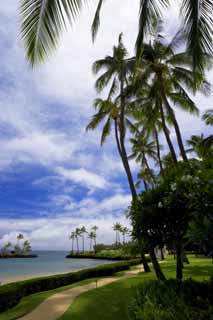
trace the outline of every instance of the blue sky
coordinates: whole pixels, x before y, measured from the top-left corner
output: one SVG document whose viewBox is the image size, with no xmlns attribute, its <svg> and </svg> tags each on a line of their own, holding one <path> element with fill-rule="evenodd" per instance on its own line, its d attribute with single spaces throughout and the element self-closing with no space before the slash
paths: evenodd
<svg viewBox="0 0 213 320">
<path fill-rule="evenodd" d="M 8 0 L 0 7 L 0 50 L 1 54 L 0 65 L 0 151 L 0 244 L 15 240 L 17 233 L 22 232 L 31 240 L 34 248 L 68 249 L 70 245 L 67 237 L 72 229 L 83 224 L 89 227 L 96 223 L 99 227 L 99 241 L 111 242 L 113 236 L 112 225 L 116 219 L 127 226 L 129 224 L 123 213 L 131 200 L 122 167 L 115 148 L 113 136 L 102 149 L 99 145 L 100 132 L 86 133 L 85 127 L 93 112 L 91 103 L 95 97 L 94 84 L 91 68 L 92 62 L 111 52 L 111 48 L 117 41 L 118 34 L 122 31 L 124 35 L 124 40 L 129 52 L 133 52 L 137 28 L 138 1 L 126 0 L 120 9 L 119 0 L 107 3 L 102 18 L 102 26 L 95 45 L 91 43 L 90 27 L 95 7 L 95 4 L 88 7 L 83 11 L 75 26 L 63 35 L 59 48 L 44 65 L 32 70 L 26 61 L 20 34 L 17 0 Z M 177 111 L 177 115 L 185 138 L 194 133 L 209 132 L 200 120 Z M 174 2 L 171 11 L 165 15 L 167 32 L 170 37 L 177 25 L 177 2 Z M 211 100 L 198 95 L 195 99 L 201 111 L 212 107 Z M 131 163 L 134 174 L 138 171 L 135 163 Z M 116 20 L 111 15 L 112 9 L 116 14 Z M 213 78 L 212 72 L 208 79 Z"/>
</svg>

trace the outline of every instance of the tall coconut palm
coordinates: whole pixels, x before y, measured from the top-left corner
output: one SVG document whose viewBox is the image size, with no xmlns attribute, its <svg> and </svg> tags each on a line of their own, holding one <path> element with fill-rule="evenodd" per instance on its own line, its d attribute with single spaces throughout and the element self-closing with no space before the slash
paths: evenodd
<svg viewBox="0 0 213 320">
<path fill-rule="evenodd" d="M 33 64 L 44 60 L 49 55 L 51 51 L 57 48 L 62 31 L 66 28 L 67 24 L 72 24 L 76 17 L 78 16 L 81 9 L 86 0 L 21 0 L 22 35 L 24 39 L 28 60 Z M 182 0 L 180 6 L 180 15 L 184 31 L 187 41 L 187 48 L 193 59 L 194 68 L 197 67 L 202 70 L 204 66 L 202 57 L 205 51 L 211 55 L 213 50 L 212 41 L 212 33 L 213 25 L 212 18 L 213 4 L 211 0 Z M 162 8 L 167 6 L 172 2 L 168 0 L 138 0 L 139 6 L 139 27 L 137 41 L 137 48 L 139 53 L 143 43 L 144 37 L 152 28 L 153 23 L 162 16 Z M 99 0 L 92 27 L 93 40 L 95 38 L 100 22 L 100 13 L 104 0 Z"/>
<path fill-rule="evenodd" d="M 92 251 L 93 244 L 94 238 L 95 240 L 95 235 L 94 231 L 92 231 L 88 233 L 88 237 L 90 240 L 90 251 Z"/>
<path fill-rule="evenodd" d="M 87 232 L 85 225 L 84 227 L 83 225 L 80 229 L 81 234 L 82 238 L 82 250 L 84 253 L 85 249 L 85 235 Z"/>
<path fill-rule="evenodd" d="M 77 247 L 77 251 L 79 254 L 79 237 L 81 237 L 81 229 L 80 228 L 76 228 L 75 231 L 75 235 Z"/>
<path fill-rule="evenodd" d="M 157 37 L 154 41 L 144 46 L 143 58 L 146 63 L 144 70 L 141 72 L 150 72 L 150 78 L 152 93 L 158 96 L 158 103 L 163 125 L 165 121 L 165 114 L 170 118 L 176 134 L 177 140 L 181 155 L 184 161 L 188 160 L 185 150 L 180 128 L 176 118 L 174 108 L 178 107 L 185 111 L 196 115 L 198 114 L 198 110 L 195 104 L 188 94 L 187 90 L 193 92 L 196 90 L 200 90 L 205 94 L 210 94 L 210 86 L 205 80 L 203 75 L 199 72 L 195 73 L 190 70 L 190 60 L 187 53 L 180 53 L 176 54 L 175 52 L 178 46 L 180 46 L 182 37 L 178 32 L 168 45 L 163 41 L 161 36 Z M 173 154 L 172 150 L 169 151 Z"/>
<path fill-rule="evenodd" d="M 121 227 L 121 231 L 123 238 L 123 244 L 125 244 L 126 240 L 126 236 L 129 232 L 129 229 L 127 227 L 123 226 Z"/>
<path fill-rule="evenodd" d="M 122 34 L 119 37 L 118 45 L 113 47 L 113 56 L 108 56 L 95 62 L 93 66 L 93 72 L 96 74 L 103 72 L 98 78 L 95 85 L 98 92 L 102 92 L 106 87 L 110 85 L 110 92 L 107 101 L 97 100 L 95 105 L 99 107 L 99 111 L 93 118 L 87 128 L 90 129 L 95 128 L 98 123 L 106 117 L 108 118 L 103 130 L 101 142 L 104 142 L 106 137 L 110 133 L 112 119 L 114 120 L 115 130 L 115 135 L 119 154 L 121 158 L 127 177 L 133 200 L 137 198 L 137 194 L 135 188 L 132 174 L 130 168 L 125 143 L 125 137 L 126 129 L 125 122 L 126 106 L 125 85 L 127 81 L 128 74 L 130 74 L 130 69 L 131 59 L 127 59 L 127 52 L 122 41 Z M 117 88 L 119 91 L 119 97 L 115 103 L 112 103 L 112 97 L 116 91 Z"/>
<path fill-rule="evenodd" d="M 133 158 L 137 161 L 136 162 L 141 164 L 141 167 L 146 169 L 149 174 L 151 178 L 151 183 L 154 188 L 155 182 L 156 184 L 156 179 L 151 168 L 149 164 L 148 159 L 149 158 L 156 160 L 157 158 L 156 145 L 154 141 L 150 141 L 149 136 L 147 133 L 146 134 L 142 128 L 142 131 L 138 131 L 138 132 L 135 136 L 135 138 L 131 138 L 130 140 L 132 144 L 132 153 L 129 158 Z"/>
<path fill-rule="evenodd" d="M 19 235 L 18 233 L 17 240 L 17 249 L 20 251 L 20 245 L 20 241 L 24 239 L 24 235 L 20 233 Z M 18 248 L 19 248 L 19 249 L 18 249 Z"/>
<path fill-rule="evenodd" d="M 118 222 L 116 222 L 113 226 L 113 230 L 115 231 L 116 235 L 116 245 L 120 244 L 120 233 L 122 229 L 122 227 L 120 223 Z"/>
<path fill-rule="evenodd" d="M 74 242 L 76 238 L 76 235 L 74 231 L 72 232 L 71 233 L 71 234 L 69 238 L 70 239 L 72 240 L 72 255 L 74 252 Z"/>
<path fill-rule="evenodd" d="M 97 234 L 98 226 L 94 225 L 94 227 L 93 225 L 91 229 L 94 233 L 94 242 L 96 248 L 97 242 Z"/>
</svg>

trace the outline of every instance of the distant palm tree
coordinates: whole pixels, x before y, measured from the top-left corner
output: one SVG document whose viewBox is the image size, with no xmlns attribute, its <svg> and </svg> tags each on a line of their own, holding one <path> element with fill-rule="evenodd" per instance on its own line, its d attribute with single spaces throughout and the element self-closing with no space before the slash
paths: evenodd
<svg viewBox="0 0 213 320">
<path fill-rule="evenodd" d="M 122 225 L 121 232 L 123 236 L 123 244 L 125 244 L 126 240 L 126 236 L 129 232 L 129 229 L 127 227 L 123 226 Z"/>
<path fill-rule="evenodd" d="M 12 246 L 11 242 L 6 243 L 3 247 L 2 250 L 1 249 L 3 255 L 8 253 L 9 248 Z"/>
<path fill-rule="evenodd" d="M 23 250 L 24 254 L 28 254 L 32 249 L 29 241 L 27 240 L 25 240 L 23 244 Z"/>
<path fill-rule="evenodd" d="M 117 222 L 113 225 L 113 229 L 116 233 L 116 245 L 120 244 L 120 233 L 122 229 L 122 227 L 120 223 L 118 222 Z"/>
<path fill-rule="evenodd" d="M 72 240 L 72 253 L 74 253 L 74 241 L 76 237 L 76 236 L 75 232 L 71 232 L 71 234 L 69 238 L 70 239 Z"/>
<path fill-rule="evenodd" d="M 92 231 L 88 233 L 88 237 L 90 240 L 90 251 L 92 251 L 93 243 L 94 240 L 96 236 L 95 237 L 95 233 L 96 232 Z"/>
<path fill-rule="evenodd" d="M 98 226 L 94 225 L 91 229 L 94 233 L 94 241 L 96 247 L 97 244 L 97 234 Z"/>
<path fill-rule="evenodd" d="M 85 249 L 85 234 L 87 233 L 86 228 L 85 226 L 82 226 L 80 230 L 81 230 L 82 242 L 82 250 L 84 253 Z"/>
<path fill-rule="evenodd" d="M 81 229 L 80 228 L 76 228 L 75 231 L 75 235 L 77 247 L 77 251 L 79 254 L 79 237 L 81 237 Z"/>
<path fill-rule="evenodd" d="M 21 250 L 20 245 L 20 241 L 24 239 L 24 235 L 20 233 L 19 235 L 18 233 L 17 240 L 17 244 L 16 248 L 19 252 Z"/>
</svg>

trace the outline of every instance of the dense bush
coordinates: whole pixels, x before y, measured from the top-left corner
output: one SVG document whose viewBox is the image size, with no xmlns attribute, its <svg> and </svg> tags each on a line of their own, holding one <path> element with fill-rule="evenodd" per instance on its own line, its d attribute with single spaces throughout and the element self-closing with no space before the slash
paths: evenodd
<svg viewBox="0 0 213 320">
<path fill-rule="evenodd" d="M 198 282 L 191 280 L 187 280 L 183 282 L 180 282 L 176 280 L 169 280 L 164 282 L 152 281 L 147 282 L 140 287 L 137 292 L 136 298 L 130 306 L 129 311 L 130 319 L 133 320 L 205 320 L 213 320 L 213 282 Z"/>
<path fill-rule="evenodd" d="M 134 260 L 104 265 L 93 268 L 83 270 L 76 272 L 69 273 L 43 277 L 27 280 L 10 284 L 4 285 L 0 287 L 0 313 L 18 304 L 22 297 L 27 296 L 31 294 L 54 289 L 60 287 L 72 284 L 79 281 L 91 278 L 98 277 L 109 276 L 114 274 L 114 273 L 129 269 L 133 265 L 140 264 L 140 259 L 134 259 Z"/>
</svg>

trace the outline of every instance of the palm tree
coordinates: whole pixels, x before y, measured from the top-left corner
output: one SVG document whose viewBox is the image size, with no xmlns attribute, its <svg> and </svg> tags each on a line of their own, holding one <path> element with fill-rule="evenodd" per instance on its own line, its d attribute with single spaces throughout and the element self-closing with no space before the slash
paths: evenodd
<svg viewBox="0 0 213 320">
<path fill-rule="evenodd" d="M 71 234 L 69 238 L 70 239 L 72 240 L 72 255 L 74 252 L 74 241 L 76 237 L 76 236 L 75 232 L 71 232 Z"/>
<path fill-rule="evenodd" d="M 2 249 L 1 252 L 3 255 L 8 254 L 9 247 L 10 249 L 12 245 L 11 242 L 9 242 L 5 244 Z"/>
<path fill-rule="evenodd" d="M 24 254 L 28 254 L 32 249 L 29 241 L 27 240 L 25 240 L 23 244 L 23 250 Z"/>
<path fill-rule="evenodd" d="M 97 242 L 97 234 L 98 226 L 94 225 L 91 229 L 94 233 L 94 242 L 96 248 Z"/>
<path fill-rule="evenodd" d="M 129 232 L 129 229 L 127 227 L 123 226 L 121 227 L 121 231 L 123 238 L 123 244 L 125 244 L 126 240 L 126 236 Z"/>
<path fill-rule="evenodd" d="M 139 130 L 138 132 L 135 136 L 135 138 L 131 138 L 130 140 L 132 144 L 132 153 L 129 158 L 133 158 L 135 159 L 137 163 L 141 163 L 142 168 L 145 168 L 149 174 L 151 178 L 151 183 L 154 188 L 155 182 L 156 184 L 156 179 L 149 165 L 147 157 L 148 157 L 155 160 L 157 159 L 155 142 L 149 140 L 149 136 L 142 130 L 141 133 Z"/>
<path fill-rule="evenodd" d="M 156 96 L 156 102 L 158 102 L 158 106 L 163 126 L 165 125 L 165 115 L 169 118 L 175 130 L 180 153 L 184 161 L 188 161 L 181 133 L 175 114 L 174 107 L 178 107 L 187 112 L 194 114 L 198 114 L 198 110 L 194 102 L 193 102 L 185 88 L 186 88 L 192 92 L 196 90 L 201 90 L 205 94 L 209 94 L 210 90 L 210 86 L 205 80 L 203 76 L 200 72 L 195 73 L 190 70 L 190 60 L 186 52 L 175 54 L 175 50 L 182 42 L 182 36 L 178 32 L 169 44 L 165 44 L 165 40 L 163 41 L 161 36 L 156 37 L 154 41 L 144 45 L 143 61 L 146 63 L 144 69 L 140 72 L 145 73 L 150 73 L 150 96 Z M 175 161 L 174 150 L 170 146 L 170 151 Z M 166 136 L 166 127 L 164 130 Z"/>
<path fill-rule="evenodd" d="M 116 245 L 120 244 L 120 233 L 122 229 L 122 227 L 120 223 L 118 222 L 117 222 L 113 225 L 113 229 L 116 233 Z"/>
<path fill-rule="evenodd" d="M 210 153 L 212 156 L 213 152 L 213 137 L 212 135 L 206 138 L 205 139 L 203 134 L 199 135 L 201 136 L 195 135 L 191 136 L 191 137 L 187 142 L 190 147 L 191 145 L 191 148 L 186 151 L 189 152 L 195 152 L 200 159 L 205 159 L 206 157 L 210 157 Z"/>
<path fill-rule="evenodd" d="M 80 230 L 81 230 L 82 240 L 82 250 L 84 253 L 85 249 L 85 236 L 83 236 L 87 233 L 86 228 L 85 226 L 82 226 Z"/>
<path fill-rule="evenodd" d="M 96 82 L 95 87 L 98 92 L 102 92 L 107 86 L 111 85 L 108 99 L 104 101 L 99 99 L 95 101 L 95 106 L 99 108 L 99 110 L 87 127 L 87 129 L 93 129 L 107 116 L 107 120 L 102 133 L 101 143 L 104 142 L 111 129 L 111 120 L 114 119 L 115 133 L 118 151 L 122 161 L 127 177 L 133 200 L 137 198 L 137 194 L 135 188 L 133 179 L 129 164 L 125 143 L 125 138 L 126 128 L 125 124 L 126 106 L 126 97 L 124 87 L 127 82 L 127 78 L 130 73 L 130 66 L 132 63 L 131 59 L 127 59 L 127 52 L 122 41 L 122 33 L 119 37 L 118 45 L 113 48 L 113 56 L 107 56 L 103 59 L 96 61 L 93 66 L 93 71 L 96 75 L 101 71 L 103 72 Z M 116 100 L 116 103 L 112 103 L 112 98 L 117 91 L 119 87 L 119 96 Z"/>
<path fill-rule="evenodd" d="M 33 65 L 43 60 L 48 56 L 50 52 L 57 48 L 62 31 L 66 28 L 67 23 L 72 24 L 76 17 L 78 16 L 83 3 L 88 1 L 78 0 L 21 0 L 22 35 L 24 40 L 28 59 Z M 186 0 L 182 0 L 180 10 L 183 30 L 186 35 L 187 43 L 187 51 L 191 54 L 194 68 L 204 69 L 205 64 L 202 58 L 205 53 L 212 54 L 213 49 L 212 44 L 212 21 L 211 17 L 213 9 L 213 5 L 212 1 Z M 152 29 L 153 22 L 162 17 L 162 7 L 166 7 L 170 4 L 170 0 L 139 0 L 139 27 L 137 41 L 137 50 L 140 54 L 142 45 L 144 40 L 144 36 Z M 94 40 L 97 33 L 100 22 L 100 13 L 104 0 L 99 0 L 92 27 L 92 35 Z"/>
<path fill-rule="evenodd" d="M 80 228 L 76 228 L 75 231 L 75 235 L 77 247 L 77 251 L 79 254 L 79 237 L 81 237 L 81 229 Z"/>
<path fill-rule="evenodd" d="M 94 240 L 96 236 L 94 232 L 95 231 L 92 231 L 88 233 L 88 237 L 90 240 L 90 251 L 92 251 L 93 240 Z"/>
<path fill-rule="evenodd" d="M 21 234 L 18 234 L 17 239 L 17 243 L 16 248 L 19 252 L 21 250 L 20 245 L 20 241 L 24 239 L 24 238 L 23 234 L 19 233 Z"/>
</svg>

